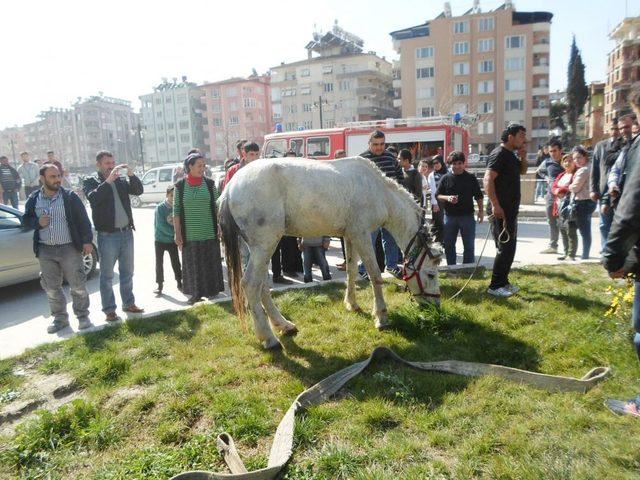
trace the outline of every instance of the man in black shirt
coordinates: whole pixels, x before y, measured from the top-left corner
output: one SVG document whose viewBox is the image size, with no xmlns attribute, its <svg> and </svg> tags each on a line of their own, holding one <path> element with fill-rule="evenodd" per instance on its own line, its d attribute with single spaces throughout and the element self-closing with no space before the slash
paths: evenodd
<svg viewBox="0 0 640 480">
<path fill-rule="evenodd" d="M 402 169 L 403 177 L 402 183 L 403 187 L 413 195 L 417 203 L 421 204 L 422 192 L 422 178 L 419 172 L 412 164 L 412 154 L 410 150 L 406 149 L 402 149 L 398 155 L 398 160 L 399 164 Z"/>
<path fill-rule="evenodd" d="M 482 222 L 484 217 L 483 204 L 483 197 L 478 180 L 475 176 L 465 170 L 465 155 L 460 151 L 454 151 L 448 157 L 448 162 L 451 166 L 452 171 L 443 176 L 436 192 L 436 198 L 444 204 L 444 246 L 448 265 L 456 265 L 456 242 L 459 231 L 461 235 L 464 247 L 463 264 L 475 263 L 474 248 L 476 224 L 475 222 L 473 200 L 476 200 L 478 208 L 478 221 Z"/>
<path fill-rule="evenodd" d="M 547 193 L 545 198 L 546 206 L 546 213 L 548 221 L 550 234 L 550 240 L 549 247 L 539 253 L 552 254 L 556 254 L 558 245 L 559 233 L 559 229 L 557 217 L 553 215 L 555 198 L 552 192 L 553 185 L 557 177 L 564 172 L 564 168 L 560 165 L 563 156 L 562 145 L 560 141 L 556 139 L 549 142 L 549 149 L 550 157 L 545 160 L 537 169 L 537 173 L 547 180 Z"/>
<path fill-rule="evenodd" d="M 519 291 L 518 287 L 510 284 L 508 280 L 508 275 L 516 252 L 517 219 L 520 203 L 520 175 L 526 173 L 527 169 L 526 153 L 519 159 L 514 152 L 526 145 L 526 130 L 523 125 L 513 124 L 506 128 L 501 135 L 502 144 L 492 151 L 489 158 L 484 178 L 485 191 L 489 199 L 493 215 L 491 225 L 497 250 L 493 268 L 491 283 L 488 290 L 489 294 L 499 297 L 508 297 Z"/>
</svg>

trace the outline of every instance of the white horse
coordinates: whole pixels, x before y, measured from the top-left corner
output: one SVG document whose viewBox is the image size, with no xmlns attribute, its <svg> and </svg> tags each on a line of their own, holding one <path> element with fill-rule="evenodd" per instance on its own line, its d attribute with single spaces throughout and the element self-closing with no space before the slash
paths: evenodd
<svg viewBox="0 0 640 480">
<path fill-rule="evenodd" d="M 387 328 L 387 311 L 382 289 L 383 282 L 371 241 L 371 232 L 382 226 L 391 233 L 405 254 L 405 278 L 412 293 L 427 301 L 439 303 L 439 286 L 437 270 L 442 254 L 441 248 L 432 246 L 422 222 L 422 211 L 411 195 L 395 182 L 387 177 L 368 159 L 354 157 L 331 161 L 290 158 L 257 160 L 240 169 L 225 189 L 220 199 L 220 219 L 231 291 L 236 312 L 242 319 L 246 314 L 245 296 L 253 319 L 257 337 L 267 349 L 282 348 L 268 322 L 282 334 L 297 334 L 297 326 L 284 318 L 271 299 L 268 278 L 269 261 L 281 237 L 287 235 L 302 237 L 322 235 L 344 237 L 347 261 L 347 285 L 344 303 L 349 311 L 360 311 L 355 295 L 358 254 L 363 261 L 371 280 L 375 299 L 373 311 L 376 328 Z M 239 235 L 247 242 L 250 251 L 249 262 L 243 277 L 239 247 Z"/>
</svg>

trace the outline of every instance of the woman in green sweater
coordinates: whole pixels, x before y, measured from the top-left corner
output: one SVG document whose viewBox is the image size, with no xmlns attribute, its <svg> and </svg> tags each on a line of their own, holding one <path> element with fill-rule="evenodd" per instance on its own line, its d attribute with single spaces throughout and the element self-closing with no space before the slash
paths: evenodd
<svg viewBox="0 0 640 480">
<path fill-rule="evenodd" d="M 204 157 L 199 153 L 192 153 L 184 161 L 186 177 L 176 183 L 173 208 L 175 235 L 175 243 L 182 249 L 183 293 L 191 295 L 189 303 L 193 304 L 203 297 L 212 298 L 225 289 L 224 285 L 219 240 L 217 233 L 217 214 L 216 207 L 217 193 L 213 181 L 203 176 L 205 169 Z"/>
</svg>

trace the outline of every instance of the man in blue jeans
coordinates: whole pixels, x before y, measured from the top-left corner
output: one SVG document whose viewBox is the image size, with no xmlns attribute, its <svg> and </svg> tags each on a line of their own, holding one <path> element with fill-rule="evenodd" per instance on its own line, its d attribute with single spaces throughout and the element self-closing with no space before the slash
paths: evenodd
<svg viewBox="0 0 640 480">
<path fill-rule="evenodd" d="M 385 135 L 381 130 L 376 130 L 370 134 L 368 143 L 369 149 L 359 155 L 372 161 L 382 172 L 386 176 L 393 179 L 401 184 L 403 177 L 402 171 L 395 156 L 386 150 Z M 380 228 L 371 233 L 372 241 L 375 250 L 375 243 L 379 233 L 382 235 L 382 242 L 385 258 L 385 263 L 386 271 L 398 278 L 402 278 L 402 274 L 401 270 L 398 266 L 399 256 L 399 249 L 395 240 L 389 231 L 383 228 Z M 369 277 L 362 262 L 359 264 L 359 270 L 360 278 L 365 280 Z"/>
<path fill-rule="evenodd" d="M 465 170 L 465 157 L 462 151 L 453 151 L 448 158 L 452 171 L 443 176 L 436 192 L 436 197 L 439 201 L 444 202 L 444 247 L 448 265 L 456 265 L 456 242 L 459 231 L 464 245 L 463 264 L 475 263 L 474 247 L 476 224 L 474 217 L 474 209 L 473 202 L 475 198 L 478 209 L 478 221 L 482 222 L 484 217 L 483 202 L 483 196 L 477 177 Z"/>
<path fill-rule="evenodd" d="M 100 258 L 100 288 L 102 308 L 108 322 L 113 322 L 119 320 L 116 310 L 116 302 L 112 287 L 115 263 L 118 261 L 120 294 L 124 312 L 141 314 L 144 310 L 136 306 L 133 290 L 134 256 L 133 221 L 129 195 L 141 195 L 143 191 L 142 183 L 127 164 L 115 165 L 114 155 L 108 151 L 99 151 L 96 157 L 99 178 L 88 178 L 83 185 L 83 190 L 91 205 L 93 222 L 98 234 L 98 247 Z"/>
</svg>

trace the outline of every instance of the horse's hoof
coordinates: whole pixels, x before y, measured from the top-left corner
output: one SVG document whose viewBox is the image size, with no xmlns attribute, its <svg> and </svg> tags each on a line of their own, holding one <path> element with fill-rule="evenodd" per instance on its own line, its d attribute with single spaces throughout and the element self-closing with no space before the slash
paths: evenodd
<svg viewBox="0 0 640 480">
<path fill-rule="evenodd" d="M 359 305 L 355 304 L 351 304 L 345 303 L 345 306 L 348 312 L 349 311 L 359 313 L 363 312 L 362 311 L 362 309 Z"/>
<path fill-rule="evenodd" d="M 282 344 L 277 340 L 273 341 L 275 342 L 264 342 L 264 348 L 267 350 L 275 352 L 277 351 L 281 351 L 283 348 Z"/>
<path fill-rule="evenodd" d="M 390 324 L 386 322 L 382 322 L 376 319 L 375 326 L 378 331 L 382 331 L 390 329 Z"/>
<path fill-rule="evenodd" d="M 283 329 L 282 335 L 289 336 L 294 336 L 298 334 L 298 330 L 296 326 L 292 326 L 294 327 L 284 330 Z"/>
</svg>

